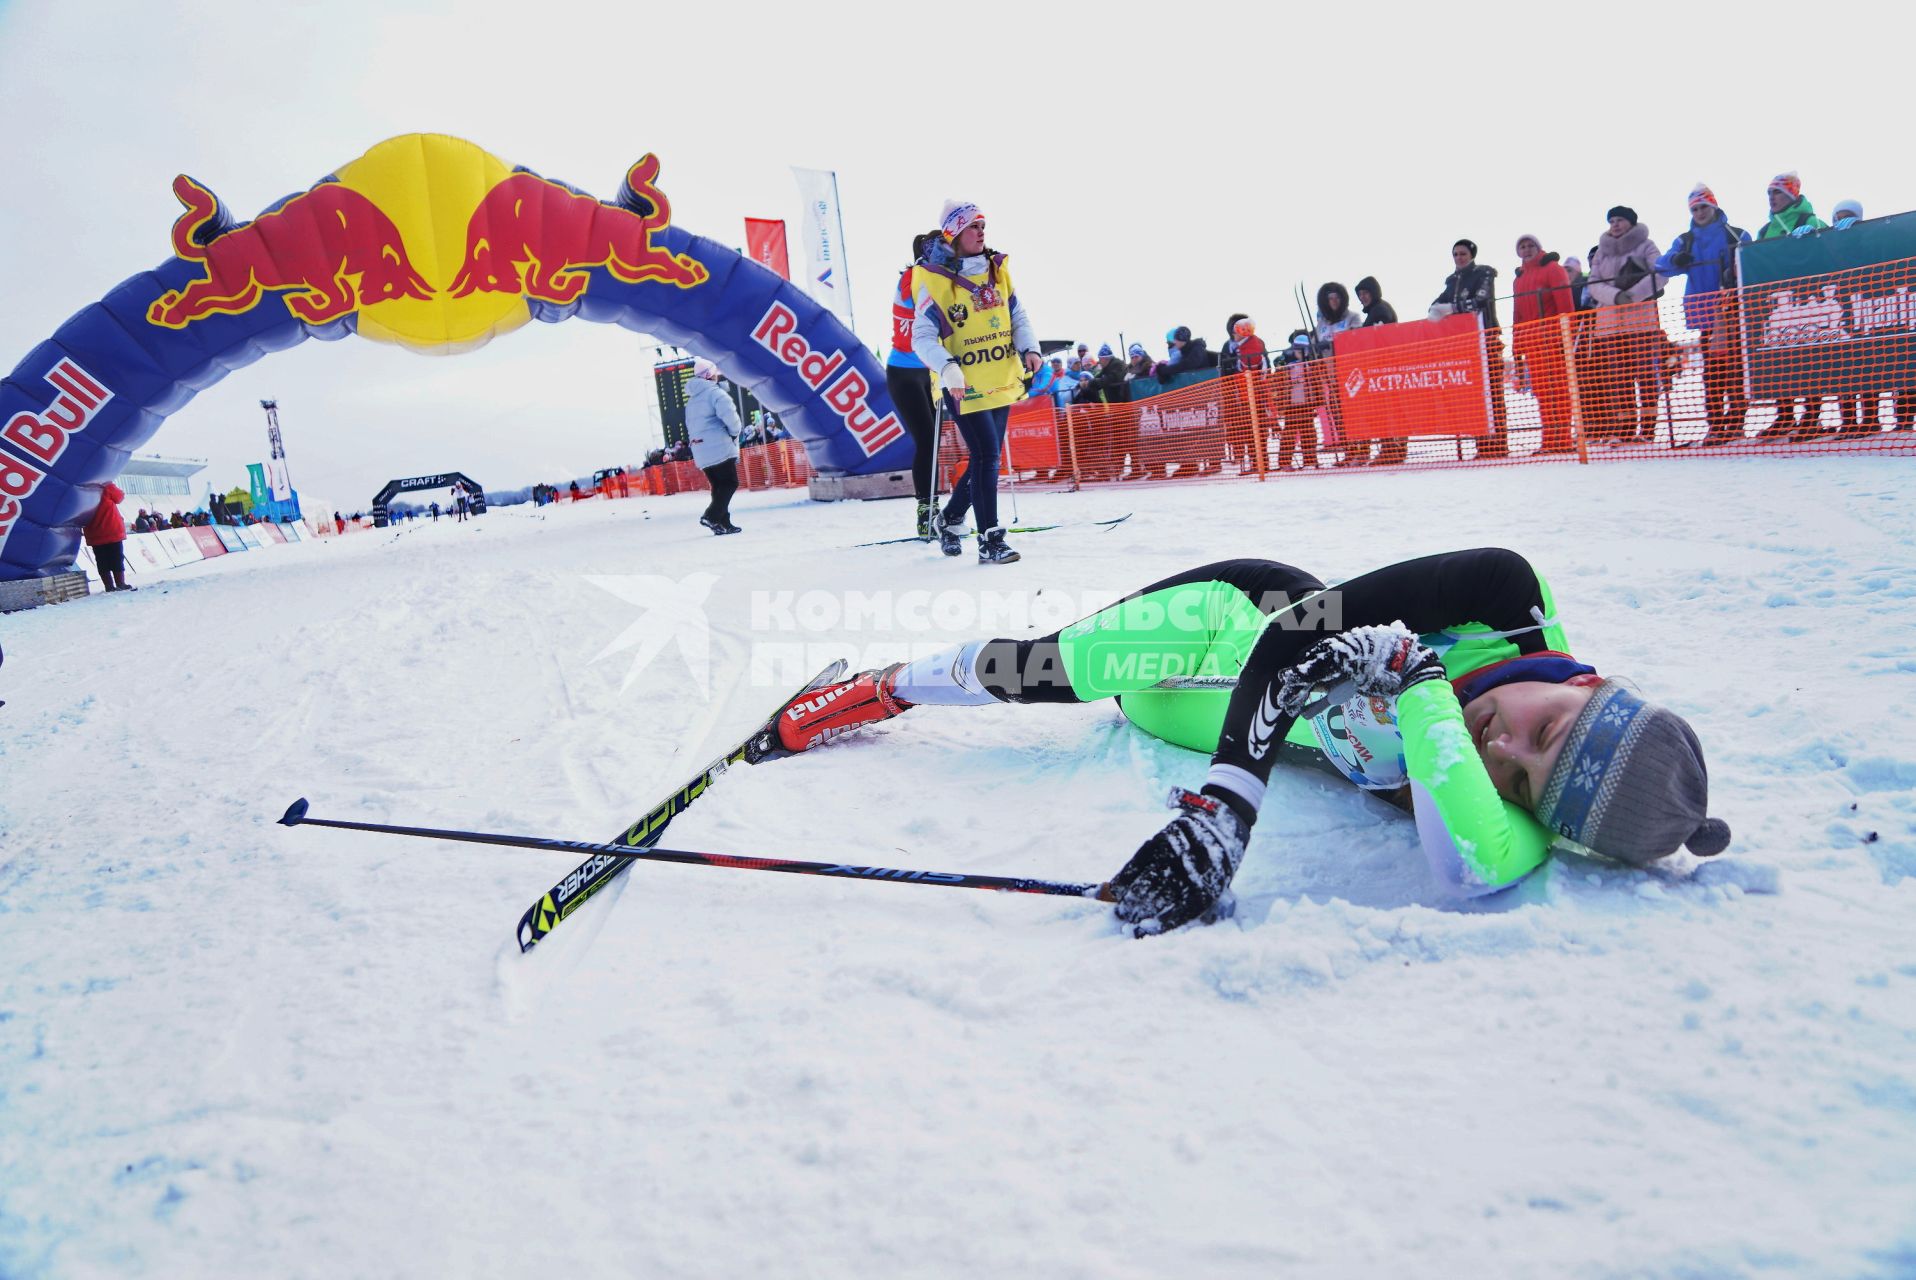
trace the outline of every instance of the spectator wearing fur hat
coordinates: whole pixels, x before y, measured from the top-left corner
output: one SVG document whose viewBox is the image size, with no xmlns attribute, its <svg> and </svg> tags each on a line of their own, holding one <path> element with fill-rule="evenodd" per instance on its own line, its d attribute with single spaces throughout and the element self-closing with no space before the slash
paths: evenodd
<svg viewBox="0 0 1916 1280">
<path fill-rule="evenodd" d="M 1429 312 L 1433 318 L 1456 314 L 1476 314 L 1484 330 L 1492 422 L 1490 434 L 1478 440 L 1477 456 L 1481 458 L 1506 458 L 1508 454 L 1502 342 L 1495 304 L 1496 268 L 1478 262 L 1476 242 L 1466 238 L 1454 241 L 1451 253 L 1454 268 Z"/>
<path fill-rule="evenodd" d="M 697 359 L 686 389 L 686 427 L 694 461 L 711 485 L 712 497 L 699 522 L 717 536 L 741 532 L 730 520 L 729 503 L 738 488 L 737 463 L 741 425 L 735 402 L 719 385 L 719 370 L 710 360 Z"/>
<path fill-rule="evenodd" d="M 1685 275 L 1684 305 L 1685 325 L 1703 336 L 1706 435 L 1700 443 L 1705 446 L 1722 445 L 1743 439 L 1747 406 L 1739 348 L 1735 257 L 1738 245 L 1751 242 L 1750 234 L 1728 222 L 1712 189 L 1698 182 L 1688 196 L 1691 225 L 1675 238 L 1668 251 L 1656 260 L 1656 270 L 1668 276 Z"/>
<path fill-rule="evenodd" d="M 1590 404 L 1586 417 L 1591 440 L 1625 442 L 1654 439 L 1660 376 L 1655 364 L 1655 339 L 1662 336 L 1655 299 L 1665 283 L 1655 266 L 1659 251 L 1633 209 L 1619 205 L 1607 211 L 1608 227 L 1593 250 L 1588 288 L 1597 305 L 1592 327 L 1590 360 L 1579 359 L 1580 381 Z"/>
<path fill-rule="evenodd" d="M 1515 361 L 1537 402 L 1542 429 L 1540 454 L 1568 453 L 1573 449 L 1569 389 L 1565 360 L 1566 334 L 1558 317 L 1573 315 L 1575 309 L 1568 278 L 1557 253 L 1546 253 L 1538 236 L 1528 233 L 1519 236 L 1514 246 L 1520 263 L 1514 278 L 1512 349 Z"/>
</svg>

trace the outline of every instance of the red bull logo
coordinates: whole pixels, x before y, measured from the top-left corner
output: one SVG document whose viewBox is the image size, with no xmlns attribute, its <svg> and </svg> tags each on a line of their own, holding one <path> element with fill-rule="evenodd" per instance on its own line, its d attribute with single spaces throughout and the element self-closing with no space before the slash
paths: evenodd
<svg viewBox="0 0 1916 1280">
<path fill-rule="evenodd" d="M 25 455 L 18 458 L 0 449 L 0 545 L 5 543 L 21 511 L 21 503 L 36 491 L 52 466 L 66 450 L 72 436 L 91 424 L 114 394 L 71 359 L 62 359 L 43 376 L 57 394 L 45 411 L 17 413 L 0 431 L 0 438 Z"/>
<path fill-rule="evenodd" d="M 175 221 L 172 236 L 176 256 L 202 264 L 206 277 L 160 297 L 148 309 L 151 324 L 179 329 L 207 315 L 244 313 L 257 305 L 268 292 L 285 292 L 288 310 L 301 320 L 319 325 L 357 310 L 361 305 L 405 298 L 430 299 L 434 290 L 412 265 L 398 228 L 376 204 L 359 192 L 334 181 L 324 182 L 255 220 L 201 243 L 197 235 L 217 218 L 218 202 L 209 190 L 184 174 L 172 186 L 186 211 Z"/>
<path fill-rule="evenodd" d="M 869 405 L 870 385 L 855 368 L 845 368 L 849 361 L 843 351 L 835 351 L 829 356 L 814 350 L 809 340 L 799 332 L 796 314 L 784 304 L 773 302 L 756 326 L 752 338 L 786 365 L 794 369 L 807 386 L 820 393 L 828 407 L 838 416 L 868 458 L 904 434 L 894 414 L 879 418 Z"/>
<path fill-rule="evenodd" d="M 687 255 L 673 255 L 653 242 L 671 222 L 670 202 L 656 184 L 660 164 L 650 152 L 628 170 L 621 205 L 610 205 L 534 174 L 517 173 L 489 189 L 472 215 L 467 230 L 465 258 L 448 291 L 458 299 L 480 292 L 511 293 L 561 305 L 574 301 L 589 282 L 583 268 L 602 267 L 627 284 L 657 281 L 688 289 L 708 279 L 708 269 Z"/>
</svg>

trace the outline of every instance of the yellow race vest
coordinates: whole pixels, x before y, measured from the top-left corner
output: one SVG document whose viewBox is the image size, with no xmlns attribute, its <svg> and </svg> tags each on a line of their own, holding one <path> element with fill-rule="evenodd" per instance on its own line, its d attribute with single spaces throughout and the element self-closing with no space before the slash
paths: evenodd
<svg viewBox="0 0 1916 1280">
<path fill-rule="evenodd" d="M 962 366 L 967 385 L 960 411 L 970 413 L 1011 404 L 1025 397 L 1024 364 L 1013 339 L 1010 303 L 1014 288 L 1002 254 L 991 259 L 984 274 L 960 277 L 920 266 L 913 271 L 914 283 L 921 283 L 945 320 L 940 327 L 943 347 Z"/>
</svg>

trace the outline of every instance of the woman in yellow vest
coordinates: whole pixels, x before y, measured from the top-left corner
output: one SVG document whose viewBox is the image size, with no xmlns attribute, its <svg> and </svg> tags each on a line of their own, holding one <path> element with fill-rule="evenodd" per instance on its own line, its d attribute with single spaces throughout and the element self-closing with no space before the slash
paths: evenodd
<svg viewBox="0 0 1916 1280">
<path fill-rule="evenodd" d="M 1013 287 L 1005 256 L 985 247 L 985 217 L 975 204 L 947 200 L 940 222 L 940 233 L 953 249 L 953 260 L 944 266 L 921 265 L 914 269 L 915 309 L 911 335 L 913 350 L 928 368 L 940 370 L 940 385 L 955 404 L 956 423 L 970 455 L 966 472 L 955 484 L 945 508 L 933 516 L 932 527 L 946 556 L 961 554 L 960 531 L 968 509 L 976 512 L 980 563 L 1009 563 L 1021 558 L 1007 544 L 997 517 L 997 476 L 1010 406 L 1023 397 L 1027 378 L 1041 363 L 1035 331 Z"/>
</svg>

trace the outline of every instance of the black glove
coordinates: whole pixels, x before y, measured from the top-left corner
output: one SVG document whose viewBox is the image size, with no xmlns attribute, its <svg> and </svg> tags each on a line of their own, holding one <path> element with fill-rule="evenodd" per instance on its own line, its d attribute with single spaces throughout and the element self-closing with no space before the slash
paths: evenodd
<svg viewBox="0 0 1916 1280">
<path fill-rule="evenodd" d="M 1680 269 L 1690 267 L 1695 261 L 1694 256 L 1687 249 L 1671 255 L 1671 261 L 1673 266 Z"/>
<path fill-rule="evenodd" d="M 1132 926 L 1135 937 L 1153 936 L 1206 915 L 1206 922 L 1228 915 L 1229 886 L 1244 853 L 1250 826 L 1231 805 L 1216 797 L 1173 788 L 1168 803 L 1182 812 L 1135 853 L 1110 883 L 1118 919 Z"/>
<path fill-rule="evenodd" d="M 1446 675 L 1440 658 L 1399 622 L 1390 625 L 1358 627 L 1316 643 L 1298 663 L 1281 674 L 1276 695 L 1277 706 L 1284 714 L 1295 717 L 1303 710 L 1317 684 L 1340 678 L 1350 679 L 1359 694 L 1370 696 L 1395 696 L 1418 683 Z"/>
</svg>

